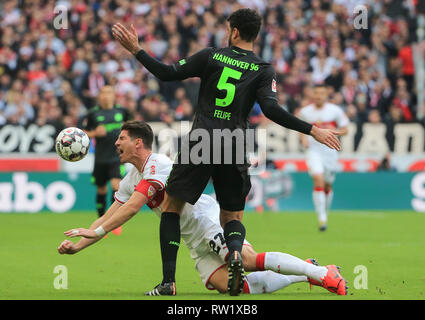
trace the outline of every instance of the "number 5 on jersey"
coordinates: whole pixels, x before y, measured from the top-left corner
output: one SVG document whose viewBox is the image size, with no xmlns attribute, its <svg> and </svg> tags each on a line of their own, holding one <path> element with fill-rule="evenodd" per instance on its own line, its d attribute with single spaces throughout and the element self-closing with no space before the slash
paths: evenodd
<svg viewBox="0 0 425 320">
<path fill-rule="evenodd" d="M 218 98 L 217 97 L 215 102 L 216 106 L 225 107 L 229 106 L 233 101 L 234 100 L 235 92 L 235 85 L 229 82 L 228 83 L 229 78 L 235 79 L 238 80 L 241 78 L 242 72 L 237 71 L 227 67 L 224 67 L 220 77 L 217 85 L 217 89 L 222 90 L 226 90 L 226 96 L 222 99 Z"/>
</svg>

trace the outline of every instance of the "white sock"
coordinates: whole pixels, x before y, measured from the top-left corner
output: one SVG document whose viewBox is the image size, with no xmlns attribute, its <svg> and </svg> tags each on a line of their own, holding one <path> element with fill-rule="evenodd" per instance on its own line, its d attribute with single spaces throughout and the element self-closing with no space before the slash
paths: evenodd
<svg viewBox="0 0 425 320">
<path fill-rule="evenodd" d="M 269 293 L 279 290 L 286 287 L 291 284 L 296 282 L 307 281 L 307 278 L 304 276 L 288 276 L 280 274 L 270 271 L 257 271 L 246 275 L 246 281 L 249 288 L 250 294 L 254 294 Z"/>
<path fill-rule="evenodd" d="M 334 194 L 332 189 L 330 189 L 326 194 L 326 212 L 329 212 L 330 210 L 333 198 L 333 196 Z"/>
<path fill-rule="evenodd" d="M 313 201 L 316 213 L 317 213 L 319 222 L 323 222 L 325 223 L 327 222 L 326 203 L 326 198 L 325 193 L 323 189 L 315 188 L 313 191 Z"/>
<path fill-rule="evenodd" d="M 266 252 L 264 260 L 264 269 L 273 271 L 281 274 L 290 275 L 303 275 L 314 279 L 318 281 L 325 276 L 328 271 L 326 267 L 313 265 L 304 261 L 303 260 L 289 254 L 278 252 Z"/>
</svg>

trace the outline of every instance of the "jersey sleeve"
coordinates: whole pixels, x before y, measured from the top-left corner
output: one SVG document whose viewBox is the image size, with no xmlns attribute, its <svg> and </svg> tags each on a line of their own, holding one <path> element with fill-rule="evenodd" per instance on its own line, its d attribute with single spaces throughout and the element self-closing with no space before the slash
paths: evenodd
<svg viewBox="0 0 425 320">
<path fill-rule="evenodd" d="M 312 125 L 296 117 L 285 110 L 278 104 L 275 73 L 272 67 L 270 65 L 263 73 L 259 83 L 259 86 L 256 93 L 257 100 L 265 116 L 276 123 L 286 128 L 306 134 L 310 134 Z"/>
<path fill-rule="evenodd" d="M 308 122 L 306 115 L 305 107 L 303 107 L 298 113 L 298 117 L 303 120 Z"/>
<path fill-rule="evenodd" d="M 136 55 L 137 60 L 145 66 L 154 76 L 163 81 L 168 81 L 183 80 L 192 77 L 201 77 L 204 70 L 208 62 L 210 54 L 214 48 L 206 48 L 187 58 L 181 60 L 175 64 L 169 65 L 164 64 L 152 57 L 143 50 L 139 51 Z"/>
<path fill-rule="evenodd" d="M 202 50 L 187 58 L 182 59 L 178 62 L 172 65 L 177 74 L 180 79 L 185 79 L 191 77 L 201 77 L 208 63 L 209 57 L 214 48 L 206 48 Z"/>
<path fill-rule="evenodd" d="M 158 160 L 150 160 L 146 165 L 144 171 L 144 180 L 148 181 L 149 182 L 154 183 L 159 186 L 159 190 L 163 190 L 165 187 L 165 185 L 169 175 L 170 169 L 169 167 L 165 165 L 161 165 L 160 161 Z"/>
<path fill-rule="evenodd" d="M 339 107 L 337 107 L 338 109 L 338 114 L 336 122 L 337 122 L 337 127 L 340 128 L 345 127 L 350 124 L 348 123 L 350 122 L 349 119 L 343 110 Z"/>
<path fill-rule="evenodd" d="M 260 78 L 258 86 L 256 93 L 257 101 L 261 104 L 264 100 L 265 99 L 271 99 L 277 101 L 277 88 L 276 77 L 275 72 L 271 66 L 269 66 L 264 70 L 260 76 Z"/>
<path fill-rule="evenodd" d="M 131 196 L 133 192 L 133 188 L 135 188 L 131 186 L 130 176 L 129 172 L 120 182 L 118 191 L 115 192 L 114 196 L 115 200 L 121 204 L 123 204 L 128 201 Z"/>
</svg>

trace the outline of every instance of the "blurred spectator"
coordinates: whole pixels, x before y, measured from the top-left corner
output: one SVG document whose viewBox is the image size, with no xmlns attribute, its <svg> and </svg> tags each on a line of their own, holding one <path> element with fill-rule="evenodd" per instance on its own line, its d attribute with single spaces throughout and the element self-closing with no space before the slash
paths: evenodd
<svg viewBox="0 0 425 320">
<path fill-rule="evenodd" d="M 10 91 L 6 100 L 6 104 L 4 110 L 4 117 L 6 118 L 6 122 L 12 124 L 16 124 L 25 125 L 34 118 L 34 110 L 30 104 L 24 100 L 21 92 L 15 91 L 14 92 Z"/>
<path fill-rule="evenodd" d="M 406 40 L 404 44 L 401 48 L 400 48 L 398 56 L 399 59 L 401 64 L 401 73 L 403 77 L 407 83 L 407 87 L 409 91 L 413 88 L 414 80 L 414 71 L 413 52 L 412 47 Z"/>
<path fill-rule="evenodd" d="M 95 105 L 97 97 L 101 88 L 106 84 L 104 77 L 100 71 L 98 62 L 93 61 L 90 66 L 90 70 L 86 75 L 82 85 L 83 95 L 85 104 L 89 109 Z"/>
<path fill-rule="evenodd" d="M 407 90 L 407 88 L 401 87 L 399 87 L 393 100 L 392 101 L 393 105 L 401 110 L 403 117 L 405 121 L 409 122 L 413 121 L 414 117 L 414 115 L 411 109 L 412 108 L 411 104 L 410 95 Z"/>
<path fill-rule="evenodd" d="M 378 110 L 371 110 L 368 115 L 368 122 L 373 123 L 379 123 L 381 122 L 381 118 L 380 114 Z"/>
<path fill-rule="evenodd" d="M 193 110 L 192 111 L 192 106 L 189 100 L 185 98 L 183 99 L 182 99 L 180 104 L 177 107 L 175 111 L 175 119 L 178 120 L 188 120 L 186 121 L 192 120 Z"/>
</svg>

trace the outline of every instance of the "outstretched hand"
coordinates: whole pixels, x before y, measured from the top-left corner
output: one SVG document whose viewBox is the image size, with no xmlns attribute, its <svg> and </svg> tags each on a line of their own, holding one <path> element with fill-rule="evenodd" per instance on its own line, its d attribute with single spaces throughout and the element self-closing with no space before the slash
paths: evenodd
<svg viewBox="0 0 425 320">
<path fill-rule="evenodd" d="M 75 237 L 93 238 L 97 238 L 98 236 L 94 230 L 87 229 L 83 228 L 76 228 L 64 232 L 65 235 L 72 238 Z"/>
<path fill-rule="evenodd" d="M 341 134 L 340 133 L 339 131 L 332 129 L 325 129 L 317 127 L 313 125 L 310 134 L 314 139 L 332 149 L 339 151 L 341 150 L 340 140 L 336 137 Z"/>
<path fill-rule="evenodd" d="M 79 251 L 76 246 L 72 241 L 68 240 L 64 240 L 60 245 L 58 248 L 58 252 L 61 254 L 69 254 L 71 255 L 76 253 Z"/>
<path fill-rule="evenodd" d="M 138 39 L 138 36 L 133 24 L 131 25 L 130 30 L 129 30 L 121 24 L 117 22 L 112 28 L 112 34 L 115 39 L 126 49 L 131 53 L 134 55 L 141 50 Z"/>
</svg>

